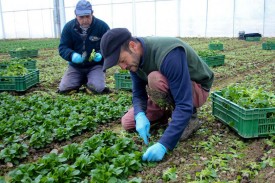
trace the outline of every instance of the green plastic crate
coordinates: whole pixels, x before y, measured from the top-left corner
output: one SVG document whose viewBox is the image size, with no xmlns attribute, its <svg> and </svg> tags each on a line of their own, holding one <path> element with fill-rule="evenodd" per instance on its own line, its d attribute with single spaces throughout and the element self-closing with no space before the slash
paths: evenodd
<svg viewBox="0 0 275 183">
<path fill-rule="evenodd" d="M 265 50 L 275 50 L 275 43 L 262 43 L 262 49 Z"/>
<path fill-rule="evenodd" d="M 223 44 L 209 44 L 208 46 L 209 50 L 223 50 Z"/>
<path fill-rule="evenodd" d="M 132 90 L 132 82 L 131 77 L 129 73 L 115 73 L 114 77 L 115 79 L 115 88 L 117 89 Z"/>
<path fill-rule="evenodd" d="M 36 69 L 36 62 L 38 61 L 34 60 L 27 60 L 29 61 L 24 61 L 24 63 L 23 63 L 25 68 L 30 69 Z M 5 62 L 6 63 L 1 63 L 0 61 L 0 69 L 6 69 L 9 64 Z"/>
<path fill-rule="evenodd" d="M 27 50 L 13 51 L 9 51 L 10 56 L 13 58 L 25 58 L 32 57 L 30 58 L 34 57 L 37 57 L 38 55 L 38 49 L 29 49 L 31 50 Z"/>
<path fill-rule="evenodd" d="M 203 57 L 202 58 L 206 63 L 208 66 L 212 67 L 224 65 L 225 55 L 215 55 L 217 56 Z"/>
<path fill-rule="evenodd" d="M 246 37 L 246 39 L 244 40 L 249 41 L 260 41 L 261 39 L 261 37 Z"/>
<path fill-rule="evenodd" d="M 0 76 L 0 91 L 25 91 L 31 87 L 39 83 L 39 70 L 28 70 L 31 71 L 27 74 L 23 76 Z"/>
<path fill-rule="evenodd" d="M 212 103 L 212 114 L 218 119 L 235 130 L 241 137 L 245 138 L 266 137 L 270 135 L 275 134 L 275 108 L 264 108 L 246 109 L 222 97 L 220 91 L 211 93 Z"/>
</svg>

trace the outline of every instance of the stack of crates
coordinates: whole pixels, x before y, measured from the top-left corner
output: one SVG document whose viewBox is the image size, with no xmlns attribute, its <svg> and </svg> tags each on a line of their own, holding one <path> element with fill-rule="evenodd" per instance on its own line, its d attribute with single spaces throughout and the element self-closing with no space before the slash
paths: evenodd
<svg viewBox="0 0 275 183">
<path fill-rule="evenodd" d="M 15 62 L 23 65 L 28 71 L 26 75 L 20 76 L 0 76 L 0 91 L 14 91 L 21 92 L 25 91 L 31 87 L 39 83 L 39 71 L 36 67 L 36 60 L 26 59 L 19 59 L 15 60 L 11 60 L 9 64 L 9 62 L 0 62 L 0 70 L 4 70 L 8 68 L 9 65 L 15 63 Z"/>
</svg>

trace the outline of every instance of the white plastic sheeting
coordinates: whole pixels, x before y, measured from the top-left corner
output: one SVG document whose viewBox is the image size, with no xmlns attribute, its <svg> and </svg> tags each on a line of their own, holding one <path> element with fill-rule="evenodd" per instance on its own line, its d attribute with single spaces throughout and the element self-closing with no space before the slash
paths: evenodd
<svg viewBox="0 0 275 183">
<path fill-rule="evenodd" d="M 150 35 L 165 36 L 196 37 L 237 37 L 240 30 L 249 33 L 255 32 L 260 33 L 265 37 L 275 37 L 275 0 L 90 0 L 93 6 L 95 16 L 105 21 L 111 28 L 120 27 L 127 27 L 135 36 L 146 36 Z M 60 31 L 66 22 L 74 18 L 74 10 L 77 0 L 0 0 L 0 39 L 19 38 L 35 38 L 56 37 L 57 35 L 55 26 L 57 21 L 61 22 Z M 56 14 L 54 14 L 54 1 L 64 2 L 64 7 L 60 6 L 61 20 L 57 20 Z"/>
</svg>

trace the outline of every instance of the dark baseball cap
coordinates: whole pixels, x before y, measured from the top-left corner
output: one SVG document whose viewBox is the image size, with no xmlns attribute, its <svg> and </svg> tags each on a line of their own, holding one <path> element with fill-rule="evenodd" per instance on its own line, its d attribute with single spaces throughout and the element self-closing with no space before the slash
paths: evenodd
<svg viewBox="0 0 275 183">
<path fill-rule="evenodd" d="M 106 32 L 101 39 L 100 47 L 102 56 L 104 57 L 104 61 L 103 70 L 105 71 L 110 68 L 118 64 L 118 60 L 120 55 L 120 50 L 123 43 L 132 37 L 132 36 L 128 29 L 124 28 L 113 28 L 115 29 L 111 29 Z"/>
<path fill-rule="evenodd" d="M 93 12 L 91 3 L 89 1 L 83 0 L 82 0 L 78 1 L 78 2 L 75 9 L 75 15 L 80 16 L 91 15 L 92 11 Z"/>
</svg>

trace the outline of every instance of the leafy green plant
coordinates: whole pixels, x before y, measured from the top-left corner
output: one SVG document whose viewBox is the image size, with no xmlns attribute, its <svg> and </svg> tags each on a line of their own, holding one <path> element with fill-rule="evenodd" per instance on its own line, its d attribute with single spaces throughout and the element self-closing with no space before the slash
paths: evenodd
<svg viewBox="0 0 275 183">
<path fill-rule="evenodd" d="M 216 170 L 208 167 L 206 167 L 206 168 L 199 172 L 196 172 L 196 180 L 197 180 L 201 181 L 206 180 L 210 182 L 214 181 L 217 177 L 217 173 Z"/>
<path fill-rule="evenodd" d="M 93 61 L 94 57 L 95 59 L 95 53 L 96 55 L 95 49 L 93 49 L 88 60 L 89 62 Z"/>
<path fill-rule="evenodd" d="M 199 56 L 205 58 L 205 57 L 209 57 L 219 55 L 215 52 L 217 51 L 211 50 L 199 50 L 198 53 Z"/>
<path fill-rule="evenodd" d="M 76 158 L 76 160 L 73 165 L 77 168 L 76 169 L 80 170 L 81 174 L 85 175 L 89 174 L 90 170 L 92 169 L 92 165 L 91 158 L 90 159 L 89 155 L 85 154 L 81 154 L 80 156 Z"/>
<path fill-rule="evenodd" d="M 116 177 L 119 177 L 123 171 L 121 168 L 117 168 L 113 165 L 106 164 L 99 166 L 95 169 L 94 169 L 90 172 L 91 178 L 91 183 L 106 182 L 118 182 L 118 178 Z"/>
<path fill-rule="evenodd" d="M 249 88 L 237 85 L 231 85 L 221 90 L 221 95 L 225 98 L 247 109 L 260 108 L 264 108 L 275 107 L 275 95 L 272 93 L 264 91 L 263 88 L 255 89 L 257 88 Z"/>
<path fill-rule="evenodd" d="M 165 182 L 172 181 L 178 180 L 177 179 L 177 171 L 176 167 L 171 167 L 173 168 L 167 168 L 167 169 L 163 171 L 163 173 L 162 177 Z"/>
<path fill-rule="evenodd" d="M 210 44 L 224 44 L 219 40 L 212 40 L 211 39 Z"/>
<path fill-rule="evenodd" d="M 11 179 L 11 182 L 31 182 L 34 180 L 31 178 L 36 176 L 35 169 L 35 165 L 31 164 L 21 164 L 17 169 L 13 170 L 12 171 L 8 173 L 8 175 Z"/>
<path fill-rule="evenodd" d="M 14 143 L 1 150 L 0 155 L 0 160 L 4 160 L 5 163 L 10 162 L 15 164 L 19 164 L 19 160 L 24 158 L 29 154 L 28 151 L 28 145 L 24 143 L 22 144 Z"/>
<path fill-rule="evenodd" d="M 81 181 L 81 178 L 79 177 L 80 171 L 76 169 L 74 165 L 63 164 L 59 166 L 54 168 L 53 172 L 51 172 L 46 176 L 49 176 L 53 178 L 53 182 L 68 182 L 77 183 Z"/>
<path fill-rule="evenodd" d="M 46 130 L 45 129 L 41 127 L 40 129 L 39 127 L 39 131 L 35 132 L 31 137 L 29 143 L 31 144 L 29 145 L 33 147 L 34 148 L 40 148 L 44 147 L 51 142 L 52 142 L 53 138 L 53 136 L 51 132 Z"/>
<path fill-rule="evenodd" d="M 8 65 L 6 69 L 2 70 L 0 70 L 0 76 L 23 76 L 29 73 L 30 72 L 26 69 L 28 68 L 23 67 L 25 66 L 19 63 L 16 63 Z"/>
<path fill-rule="evenodd" d="M 33 165 L 35 165 L 35 169 L 37 173 L 41 175 L 45 175 L 49 173 L 54 168 L 60 165 L 64 162 L 68 160 L 67 159 L 55 153 L 51 153 L 44 156 L 40 159 Z"/>
<path fill-rule="evenodd" d="M 130 175 L 131 175 L 135 172 L 140 171 L 142 166 L 139 159 L 137 158 L 141 158 L 141 155 L 139 156 L 133 153 L 132 154 L 118 155 L 118 157 L 113 159 L 112 161 L 115 167 L 119 168 L 124 171 L 123 172 L 121 175 L 121 177 L 126 178 Z"/>
<path fill-rule="evenodd" d="M 73 143 L 68 145 L 67 145 L 63 147 L 63 152 L 61 156 L 62 157 L 66 158 L 68 160 L 74 162 L 79 155 L 81 155 L 82 149 L 82 148 L 79 144 Z"/>
<path fill-rule="evenodd" d="M 120 68 L 118 72 L 121 74 L 129 74 L 131 73 L 127 70 L 121 69 Z"/>
</svg>

